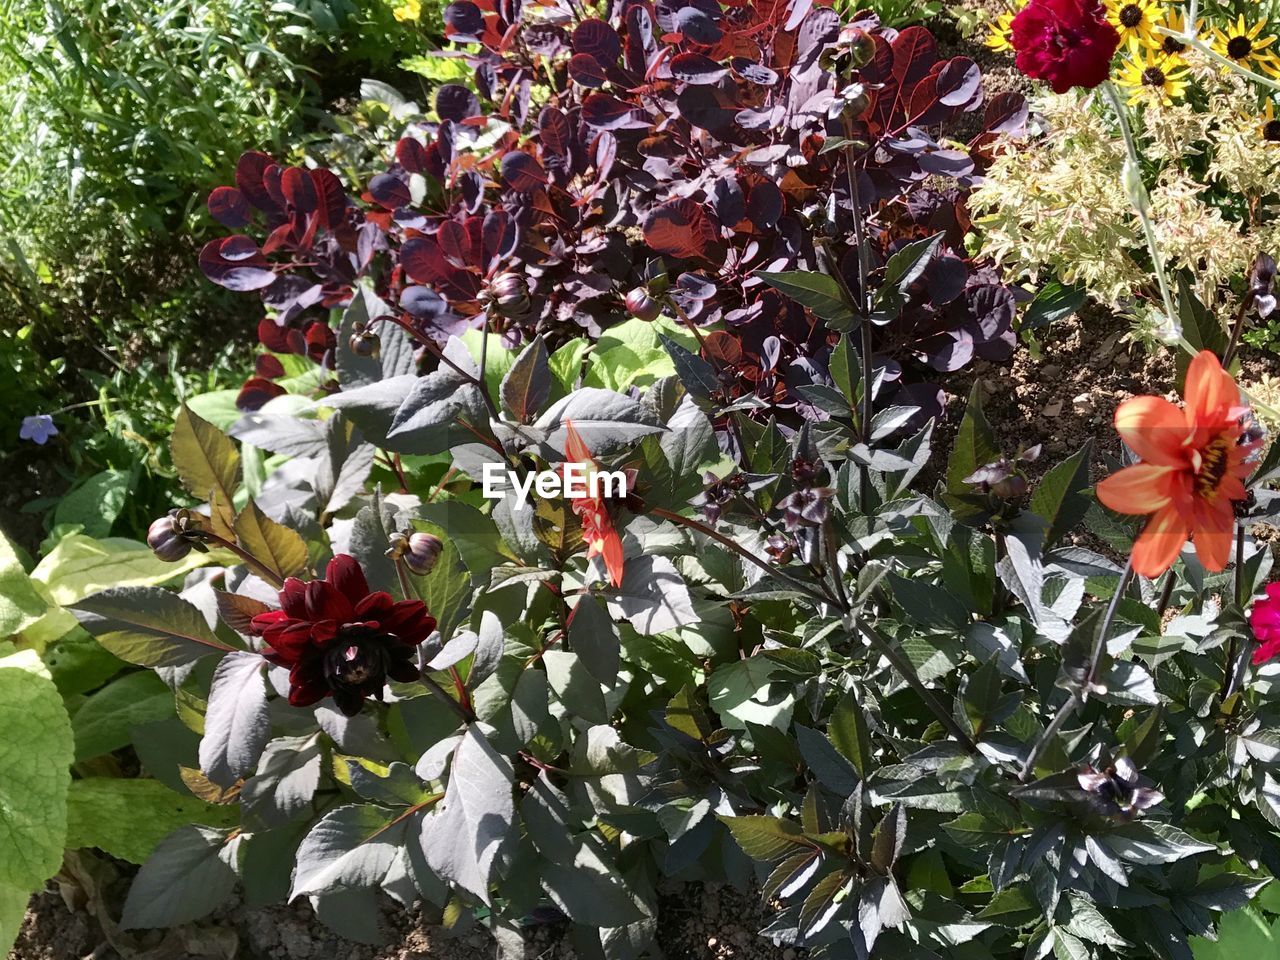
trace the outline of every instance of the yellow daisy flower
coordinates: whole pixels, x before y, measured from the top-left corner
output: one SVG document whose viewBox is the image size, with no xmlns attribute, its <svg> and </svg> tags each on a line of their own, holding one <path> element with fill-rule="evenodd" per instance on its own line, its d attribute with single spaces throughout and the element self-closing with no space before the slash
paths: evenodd
<svg viewBox="0 0 1280 960">
<path fill-rule="evenodd" d="M 1017 14 L 1026 4 L 1029 0 L 1016 0 L 1016 10 L 1001 13 L 989 27 L 989 32 L 984 44 L 995 52 L 1013 52 L 1011 38 L 1012 22 Z"/>
<path fill-rule="evenodd" d="M 1180 58 L 1167 58 L 1158 51 L 1148 48 L 1142 51 L 1136 51 L 1123 62 L 1117 81 L 1123 87 L 1130 91 L 1129 104 L 1134 105 L 1142 101 L 1157 102 L 1169 105 L 1185 96 L 1187 90 L 1189 70 L 1182 64 Z"/>
<path fill-rule="evenodd" d="M 1107 17 L 1120 34 L 1122 44 L 1135 51 L 1149 44 L 1160 36 L 1155 31 L 1155 26 L 1162 21 L 1164 12 L 1163 7 L 1164 0 L 1106 0 Z"/>
<path fill-rule="evenodd" d="M 400 22 L 415 22 L 419 20 L 421 16 L 421 4 L 420 0 L 404 0 L 392 9 L 393 15 L 396 20 Z"/>
<path fill-rule="evenodd" d="M 1280 145 L 1280 121 L 1276 117 L 1275 104 L 1273 100 L 1268 99 L 1259 124 L 1259 134 L 1261 139 L 1268 144 Z"/>
<path fill-rule="evenodd" d="M 1240 15 L 1236 24 L 1225 29 L 1214 28 L 1212 47 L 1215 52 L 1242 67 L 1256 71 L 1260 70 L 1273 76 L 1280 76 L 1280 64 L 1271 48 L 1278 38 L 1273 34 L 1263 35 L 1268 25 L 1266 18 L 1260 19 L 1250 28 L 1244 16 Z"/>
<path fill-rule="evenodd" d="M 1185 61 L 1186 44 L 1172 36 L 1153 31 L 1153 35 L 1148 43 L 1149 47 L 1158 51 L 1168 57 L 1177 57 L 1180 63 Z M 1163 22 L 1159 26 L 1180 34 L 1185 33 L 1187 27 L 1185 13 L 1180 9 L 1173 9 L 1168 12 Z M 1200 18 L 1196 25 L 1197 35 L 1202 34 L 1205 20 Z"/>
</svg>

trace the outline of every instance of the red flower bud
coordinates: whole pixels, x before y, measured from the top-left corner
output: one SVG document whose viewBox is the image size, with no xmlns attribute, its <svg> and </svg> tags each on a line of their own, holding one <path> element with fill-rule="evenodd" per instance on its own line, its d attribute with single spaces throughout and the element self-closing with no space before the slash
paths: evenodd
<svg viewBox="0 0 1280 960">
<path fill-rule="evenodd" d="M 631 315 L 644 321 L 653 321 L 658 317 L 661 311 L 661 305 L 651 297 L 643 287 L 636 287 L 626 294 L 625 301 L 626 308 Z"/>
<path fill-rule="evenodd" d="M 184 558 L 192 550 L 192 543 L 183 536 L 173 515 L 166 515 L 155 520 L 148 529 L 147 543 L 159 560 L 167 562 L 175 562 Z"/>
</svg>

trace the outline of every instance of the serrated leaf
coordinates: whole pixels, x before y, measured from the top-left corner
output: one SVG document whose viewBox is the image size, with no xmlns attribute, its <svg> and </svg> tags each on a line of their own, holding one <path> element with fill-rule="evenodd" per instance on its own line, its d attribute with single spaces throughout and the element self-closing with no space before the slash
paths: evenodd
<svg viewBox="0 0 1280 960">
<path fill-rule="evenodd" d="M 236 518 L 234 527 L 236 538 L 244 549 L 279 575 L 282 580 L 287 577 L 300 575 L 307 569 L 308 553 L 306 543 L 297 532 L 276 522 L 266 516 L 251 499 Z"/>
<path fill-rule="evenodd" d="M 1031 498 L 1030 511 L 1044 520 L 1047 528 L 1043 544 L 1045 549 L 1049 549 L 1084 518 L 1091 501 L 1083 492 L 1089 485 L 1090 460 L 1093 440 L 1089 440 L 1076 454 L 1049 470 L 1037 484 Z"/>
<path fill-rule="evenodd" d="M 80 600 L 69 607 L 84 628 L 108 650 L 125 661 L 152 668 L 185 666 L 202 657 L 233 649 L 217 639 L 204 616 L 195 606 L 170 591 L 149 587 L 122 587 L 104 591 Z"/>
<path fill-rule="evenodd" d="M 224 857 L 225 831 L 199 825 L 190 825 L 173 832 L 160 843 L 134 879 L 123 909 L 121 929 L 171 927 L 203 917 L 224 903 L 233 891 L 237 880 L 236 872 Z"/>
<path fill-rule="evenodd" d="M 837 281 L 827 274 L 807 271 L 792 271 L 780 272 L 758 271 L 755 275 L 786 296 L 812 311 L 814 315 L 836 330 L 847 330 L 857 322 L 857 316 L 854 307 Z"/>
<path fill-rule="evenodd" d="M 379 885 L 395 861 L 407 830 L 407 823 L 400 820 L 400 811 L 369 804 L 349 804 L 330 811 L 309 832 L 298 849 L 290 900 L 303 895 L 353 889 L 372 888 Z"/>
<path fill-rule="evenodd" d="M 500 395 L 504 407 L 518 422 L 526 423 L 532 420 L 547 399 L 552 384 L 547 351 L 542 336 L 538 335 L 521 351 L 501 382 Z"/>
<path fill-rule="evenodd" d="M 0 887 L 16 890 L 24 897 L 41 886 L 60 866 L 67 827 L 67 793 L 73 756 L 72 731 L 61 698 L 40 659 L 33 651 L 23 651 L 0 658 L 0 728 L 5 731 L 0 743 L 0 836 Z"/>
<path fill-rule="evenodd" d="M 851 762 L 861 777 L 866 778 L 874 767 L 869 727 L 864 712 L 853 691 L 847 691 L 841 698 L 834 709 L 829 724 L 828 730 L 832 743 L 839 752 Z"/>
<path fill-rule="evenodd" d="M 164 837 L 180 827 L 194 823 L 217 828 L 234 826 L 238 818 L 234 806 L 217 806 L 177 793 L 156 780 L 112 777 L 91 777 L 72 781 L 67 798 L 67 834 L 66 845 L 68 849 L 95 848 L 115 857 L 141 865 L 154 851 Z"/>
<path fill-rule="evenodd" d="M 224 656 L 215 669 L 205 714 L 204 731 L 199 750 L 199 760 L 202 772 L 215 784 L 227 788 L 255 768 L 270 735 L 270 721 L 266 696 L 266 686 L 262 675 L 265 662 L 259 653 L 238 651 Z"/>
<path fill-rule="evenodd" d="M 171 451 L 173 462 L 186 489 L 201 500 L 208 500 L 214 492 L 228 504 L 232 503 L 241 478 L 241 466 L 240 457 L 233 441 L 207 421 L 193 413 L 183 404 L 176 418 L 171 439 Z"/>
<path fill-rule="evenodd" d="M 775 817 L 757 815 L 741 816 L 721 816 L 720 820 L 728 826 L 734 839 L 746 854 L 756 860 L 772 862 L 804 850 L 812 849 L 812 845 L 806 841 L 799 826 L 790 821 Z"/>
</svg>

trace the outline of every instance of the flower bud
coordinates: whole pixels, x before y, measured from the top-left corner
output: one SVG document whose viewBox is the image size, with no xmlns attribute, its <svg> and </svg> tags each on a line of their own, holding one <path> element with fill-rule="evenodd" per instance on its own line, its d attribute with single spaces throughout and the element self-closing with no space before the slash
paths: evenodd
<svg viewBox="0 0 1280 960">
<path fill-rule="evenodd" d="M 183 536 L 178 519 L 173 513 L 156 519 L 150 526 L 147 535 L 147 543 L 158 559 L 167 562 L 175 562 L 185 557 L 192 550 L 192 543 Z"/>
<path fill-rule="evenodd" d="M 443 542 L 437 537 L 431 534 L 422 532 L 416 532 L 409 537 L 407 549 L 403 556 L 403 560 L 410 571 L 418 576 L 426 576 L 433 569 L 443 550 Z"/>
<path fill-rule="evenodd" d="M 661 312 L 661 305 L 649 295 L 644 287 L 636 287 L 626 294 L 625 301 L 626 310 L 633 316 L 646 322 L 655 320 Z"/>
<path fill-rule="evenodd" d="M 357 333 L 353 333 L 349 340 L 349 346 L 352 352 L 358 356 L 369 358 L 377 358 L 380 351 L 380 341 L 379 336 L 368 329 Z"/>
<path fill-rule="evenodd" d="M 868 32 L 861 28 L 847 25 L 840 33 L 838 42 L 846 51 L 850 59 L 850 63 L 853 68 L 859 69 L 867 65 L 875 57 L 876 47 L 874 39 Z"/>
<path fill-rule="evenodd" d="M 532 306 L 527 282 L 521 275 L 512 271 L 507 271 L 495 277 L 490 286 L 490 299 L 496 310 L 502 317 L 515 320 L 522 319 L 528 315 Z"/>
</svg>

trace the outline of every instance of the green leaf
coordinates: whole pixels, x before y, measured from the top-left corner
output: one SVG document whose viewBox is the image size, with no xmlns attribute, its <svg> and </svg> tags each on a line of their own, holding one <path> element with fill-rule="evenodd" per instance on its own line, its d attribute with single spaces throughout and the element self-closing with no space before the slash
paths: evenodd
<svg viewBox="0 0 1280 960">
<path fill-rule="evenodd" d="M 46 611 L 47 605 L 26 572 L 12 543 L 0 531 L 0 638 L 15 635 L 39 619 Z"/>
<path fill-rule="evenodd" d="M 1218 938 L 1216 942 L 1194 936 L 1190 941 L 1196 960 L 1240 960 L 1245 957 L 1254 960 L 1275 956 L 1280 946 L 1280 919 L 1269 921 L 1256 909 L 1251 907 L 1224 914 L 1218 922 Z"/>
<path fill-rule="evenodd" d="M 851 762 L 864 780 L 874 768 L 870 733 L 865 714 L 854 693 L 851 689 L 843 695 L 833 711 L 828 730 L 832 743 L 841 754 Z"/>
<path fill-rule="evenodd" d="M 171 442 L 172 459 L 185 488 L 200 500 L 208 500 L 214 493 L 227 504 L 231 504 L 241 477 L 240 457 L 233 441 L 206 420 L 191 412 L 184 404 L 180 409 L 174 425 Z"/>
<path fill-rule="evenodd" d="M 543 655 L 548 681 L 558 700 L 569 714 L 579 716 L 593 724 L 607 724 L 610 718 L 599 680 L 588 671 L 577 653 L 560 650 L 547 650 Z"/>
<path fill-rule="evenodd" d="M 1030 502 L 1030 511 L 1045 520 L 1047 527 L 1044 543 L 1045 550 L 1051 547 L 1083 520 L 1091 502 L 1083 491 L 1089 486 L 1092 439 L 1071 457 L 1049 470 L 1036 486 Z"/>
<path fill-rule="evenodd" d="M 141 865 L 166 835 L 187 824 L 197 823 L 213 827 L 232 827 L 238 822 L 238 811 L 234 805 L 216 805 L 205 803 L 191 796 L 177 793 L 156 780 L 91 777 L 72 781 L 67 799 L 67 830 L 66 845 L 68 849 L 95 848 L 115 857 Z"/>
<path fill-rule="evenodd" d="M 829 369 L 832 379 L 852 410 L 857 411 L 861 393 L 860 386 L 861 375 L 860 359 L 852 344 L 848 334 L 842 334 L 839 342 L 832 353 Z"/>
<path fill-rule="evenodd" d="M 162 841 L 134 879 L 124 906 L 121 924 L 122 929 L 169 927 L 197 919 L 211 912 L 225 902 L 235 888 L 237 874 L 226 858 L 226 832 L 196 824 L 180 828 Z"/>
<path fill-rule="evenodd" d="M 450 638 L 469 609 L 472 589 L 471 577 L 458 549 L 447 531 L 437 524 L 423 520 L 414 520 L 411 525 L 415 531 L 430 533 L 443 540 L 443 549 L 434 566 L 426 577 L 414 577 L 417 593 L 437 619 L 442 643 Z"/>
<path fill-rule="evenodd" d="M 282 578 L 301 575 L 306 569 L 308 561 L 308 550 L 305 542 L 297 532 L 274 521 L 260 510 L 251 499 L 236 518 L 234 528 L 237 539 L 243 548 L 278 574 Z"/>
<path fill-rule="evenodd" d="M 174 716 L 174 695 L 157 675 L 148 671 L 137 671 L 125 674 L 88 698 L 72 717 L 76 761 L 83 761 L 118 749 L 130 743 L 130 732 L 133 726 Z"/>
<path fill-rule="evenodd" d="M 757 815 L 743 816 L 723 816 L 719 818 L 728 826 L 735 840 L 747 855 L 758 861 L 772 862 L 812 847 L 804 838 L 800 827 L 791 821 L 774 817 Z"/>
<path fill-rule="evenodd" d="M 0 896 L 7 905 L 17 890 L 24 896 L 41 886 L 60 866 L 67 827 L 66 793 L 70 782 L 69 769 L 73 759 L 72 731 L 60 695 L 36 653 L 24 651 L 0 658 L 0 742 L 0 837 Z M 7 917 L 0 917 L 0 934 L 8 929 Z"/>
<path fill-rule="evenodd" d="M 181 561 L 170 563 L 158 559 L 146 544 L 122 538 L 97 539 L 77 534 L 62 538 L 52 551 L 43 558 L 32 573 L 31 578 L 43 582 L 52 601 L 63 606 L 69 606 L 89 595 L 114 587 L 139 587 L 161 585 L 180 578 L 192 570 L 217 561 L 217 553 L 202 554 L 194 551 Z"/>
<path fill-rule="evenodd" d="M 401 811 L 369 804 L 348 804 L 329 811 L 307 834 L 297 852 L 290 900 L 302 895 L 328 892 L 334 890 L 374 887 L 380 884 L 394 863 L 408 826 L 407 822 L 397 822 Z"/>
<path fill-rule="evenodd" d="M 590 347 L 590 341 L 584 338 L 575 338 L 566 342 L 549 357 L 548 364 L 550 371 L 566 394 L 575 388 L 582 371 L 582 362 Z"/>
<path fill-rule="evenodd" d="M 948 493 L 954 497 L 963 497 L 973 493 L 973 488 L 964 481 L 980 467 L 1000 458 L 1000 450 L 983 411 L 981 383 L 975 383 L 947 465 L 946 486 Z"/>
<path fill-rule="evenodd" d="M 55 511 L 54 524 L 78 524 L 83 528 L 82 532 L 88 536 L 103 537 L 108 535 L 123 507 L 133 482 L 132 471 L 105 470 L 90 477 L 60 500 Z"/>
<path fill-rule="evenodd" d="M 854 306 L 836 280 L 828 274 L 804 271 L 773 272 L 759 271 L 755 275 L 786 296 L 811 310 L 815 316 L 824 321 L 834 330 L 847 330 L 858 321 Z"/>
<path fill-rule="evenodd" d="M 1019 328 L 1025 330 L 1034 330 L 1049 326 L 1053 322 L 1069 318 L 1082 307 L 1086 299 L 1086 292 L 1082 287 L 1065 285 L 1057 280 L 1050 280 L 1041 287 L 1023 317 Z"/>
<path fill-rule="evenodd" d="M 185 666 L 202 657 L 233 649 L 218 640 L 199 609 L 177 595 L 161 589 L 146 587 L 121 587 L 86 597 L 71 606 L 82 626 L 108 650 L 125 661 L 147 667 L 168 667 Z"/>
<path fill-rule="evenodd" d="M 617 628 L 598 599 L 589 594 L 583 597 L 573 611 L 569 624 L 568 636 L 571 649 L 577 654 L 586 670 L 599 682 L 611 688 L 616 684 L 620 659 L 620 642 Z"/>
</svg>

